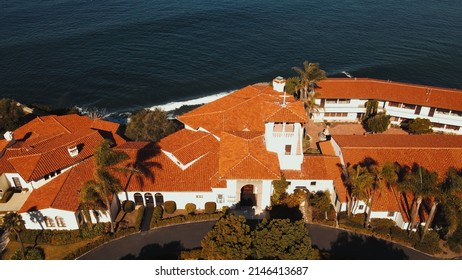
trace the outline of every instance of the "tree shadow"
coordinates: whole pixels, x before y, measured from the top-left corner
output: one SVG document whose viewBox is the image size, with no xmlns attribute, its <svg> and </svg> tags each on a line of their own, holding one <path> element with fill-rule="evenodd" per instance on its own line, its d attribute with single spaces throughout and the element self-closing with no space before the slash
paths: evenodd
<svg viewBox="0 0 462 280">
<path fill-rule="evenodd" d="M 33 248 L 36 248 L 38 244 L 38 240 L 43 233 L 44 229 L 43 225 L 44 219 L 45 218 L 41 212 L 36 206 L 34 206 L 29 209 L 28 209 L 27 213 L 29 214 L 30 218 L 31 221 L 35 223 L 39 223 L 39 224 L 41 228 L 41 232 L 37 235 L 34 241 L 34 245 Z"/>
<path fill-rule="evenodd" d="M 180 241 L 174 241 L 169 243 L 162 245 L 156 243 L 147 245 L 143 247 L 140 251 L 137 256 L 132 254 L 128 254 L 120 258 L 122 260 L 176 260 L 180 259 L 181 251 L 185 250 Z"/>
<path fill-rule="evenodd" d="M 339 259 L 362 260 L 405 260 L 409 258 L 402 249 L 395 248 L 392 243 L 374 237 L 344 232 L 338 233 L 337 239 L 333 242 L 331 242 L 331 247 L 329 259 Z"/>
<path fill-rule="evenodd" d="M 294 222 L 303 219 L 303 215 L 298 206 L 294 207 L 289 207 L 289 206 L 285 204 L 282 204 L 278 205 L 273 205 L 269 211 L 270 219 L 290 219 L 291 222 Z"/>
</svg>

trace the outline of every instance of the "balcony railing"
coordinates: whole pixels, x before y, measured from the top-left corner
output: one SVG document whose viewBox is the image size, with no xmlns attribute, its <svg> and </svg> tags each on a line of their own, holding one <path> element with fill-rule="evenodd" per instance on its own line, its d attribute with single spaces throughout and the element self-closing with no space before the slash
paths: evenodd
<svg viewBox="0 0 462 280">
<path fill-rule="evenodd" d="M 294 137 L 294 132 L 273 132 L 273 137 L 276 138 L 290 138 Z"/>
</svg>

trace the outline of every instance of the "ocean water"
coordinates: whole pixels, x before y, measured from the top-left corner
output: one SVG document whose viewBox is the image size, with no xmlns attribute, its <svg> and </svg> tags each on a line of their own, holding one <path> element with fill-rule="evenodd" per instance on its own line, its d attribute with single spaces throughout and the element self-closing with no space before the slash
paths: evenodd
<svg viewBox="0 0 462 280">
<path fill-rule="evenodd" d="M 57 106 L 93 106 L 105 108 L 110 112 L 120 112 L 161 105 L 167 110 L 186 104 L 191 105 L 208 101 L 249 84 L 271 80 L 276 76 L 294 76 L 293 66 L 302 65 L 304 60 L 319 62 L 331 77 L 343 76 L 342 71 L 346 71 L 356 77 L 368 77 L 462 89 L 462 2 L 458 0 L 390 0 L 383 1 L 361 0 L 326 0 L 322 1 L 298 0 L 277 1 L 271 0 L 202 0 L 193 1 L 137 0 L 0 0 L 0 97 L 11 97 L 25 103 L 48 103 Z"/>
</svg>

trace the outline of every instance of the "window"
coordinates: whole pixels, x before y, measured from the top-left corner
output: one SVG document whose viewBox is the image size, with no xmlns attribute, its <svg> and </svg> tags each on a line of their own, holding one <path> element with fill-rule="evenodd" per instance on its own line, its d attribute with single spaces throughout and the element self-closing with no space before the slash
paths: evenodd
<svg viewBox="0 0 462 280">
<path fill-rule="evenodd" d="M 285 155 L 290 155 L 291 153 L 291 145 L 286 145 L 285 148 Z"/>
<path fill-rule="evenodd" d="M 196 195 L 196 198 L 203 198 L 203 195 Z"/>
<path fill-rule="evenodd" d="M 217 197 L 217 203 L 224 203 L 223 195 L 222 194 L 218 194 Z"/>
<path fill-rule="evenodd" d="M 388 106 L 391 107 L 396 107 L 400 108 L 401 107 L 401 103 L 395 102 L 388 102 Z"/>
<path fill-rule="evenodd" d="M 416 109 L 416 105 L 403 103 L 402 108 L 407 109 L 415 110 Z"/>
<path fill-rule="evenodd" d="M 324 117 L 347 117 L 348 115 L 348 113 L 344 112 L 326 112 L 328 113 L 324 113 Z"/>
<path fill-rule="evenodd" d="M 453 115 L 457 116 L 462 117 L 462 111 L 454 111 L 454 109 L 451 113 L 451 115 Z"/>
<path fill-rule="evenodd" d="M 53 171 L 51 174 L 50 172 L 50 178 L 52 178 L 56 175 Z"/>
<path fill-rule="evenodd" d="M 61 174 L 61 170 L 59 168 L 56 172 L 57 175 Z"/>
<path fill-rule="evenodd" d="M 60 227 L 66 227 L 66 222 L 65 224 L 64 218 L 60 217 L 61 216 L 56 216 L 55 218 L 57 226 Z"/>
<path fill-rule="evenodd" d="M 316 186 L 316 181 L 312 181 L 311 183 L 310 181 L 310 186 Z"/>
<path fill-rule="evenodd" d="M 395 212 L 393 211 L 389 211 L 387 215 L 387 217 L 393 217 Z"/>
<path fill-rule="evenodd" d="M 45 175 L 44 178 L 46 180 L 48 180 L 50 178 L 49 175 Z"/>
<path fill-rule="evenodd" d="M 328 104 L 336 104 L 337 103 L 337 99 L 326 99 L 325 103 Z"/>
<path fill-rule="evenodd" d="M 458 130 L 461 128 L 459 126 L 451 125 L 446 125 L 446 129 L 453 130 L 459 131 Z"/>
<path fill-rule="evenodd" d="M 358 209 L 359 207 L 359 210 L 363 210 L 364 206 L 365 205 L 359 205 Z"/>
<path fill-rule="evenodd" d="M 442 109 L 438 108 L 437 111 L 437 113 L 441 114 L 448 115 L 450 114 L 450 110 L 444 109 Z"/>
<path fill-rule="evenodd" d="M 54 220 L 47 216 L 45 216 L 44 219 L 45 223 L 47 227 L 56 227 L 55 222 Z"/>
<path fill-rule="evenodd" d="M 432 123 L 432 127 L 435 128 L 442 128 L 443 129 L 445 125 L 440 123 Z"/>
<path fill-rule="evenodd" d="M 350 99 L 339 99 L 338 102 L 340 104 L 349 104 L 350 103 Z"/>
</svg>

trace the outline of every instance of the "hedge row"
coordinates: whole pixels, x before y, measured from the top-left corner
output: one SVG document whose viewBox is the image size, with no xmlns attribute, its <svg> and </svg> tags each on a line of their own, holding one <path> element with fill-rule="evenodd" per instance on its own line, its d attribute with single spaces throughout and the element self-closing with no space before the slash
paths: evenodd
<svg viewBox="0 0 462 280">
<path fill-rule="evenodd" d="M 109 224 L 104 223 L 100 223 L 92 226 L 84 225 L 78 230 L 65 230 L 61 231 L 57 230 L 22 230 L 20 234 L 21 238 L 24 243 L 50 244 L 51 245 L 64 245 L 74 243 L 82 240 L 89 239 L 93 238 L 100 235 L 105 232 L 106 232 Z M 10 238 L 16 241 L 17 235 L 10 235 Z"/>
<path fill-rule="evenodd" d="M 151 228 L 176 224 L 181 224 L 179 223 L 198 221 L 215 220 L 222 216 L 221 212 L 217 213 L 209 214 L 185 215 L 181 215 L 169 218 L 164 219 L 156 220 L 153 219 L 151 223 Z"/>
<path fill-rule="evenodd" d="M 127 229 L 121 230 L 113 234 L 107 234 L 98 239 L 88 243 L 82 247 L 79 248 L 74 251 L 63 258 L 65 260 L 73 260 L 79 257 L 85 253 L 101 245 L 114 239 L 116 239 L 130 234 L 135 232 L 136 230 L 133 228 L 129 228 Z"/>
</svg>

